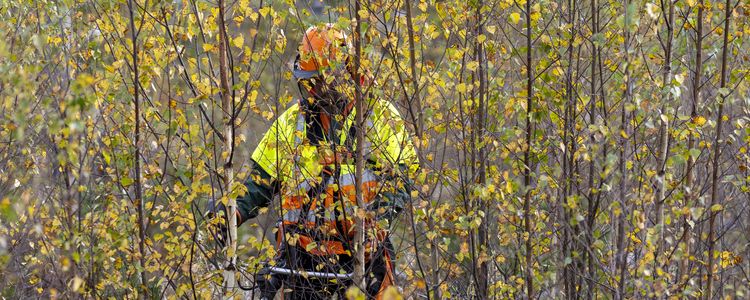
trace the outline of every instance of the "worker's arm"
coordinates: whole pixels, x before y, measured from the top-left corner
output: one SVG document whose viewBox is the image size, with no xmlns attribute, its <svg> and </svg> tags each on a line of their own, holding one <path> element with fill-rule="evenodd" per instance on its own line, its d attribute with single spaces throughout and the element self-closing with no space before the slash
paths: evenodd
<svg viewBox="0 0 750 300">
<path fill-rule="evenodd" d="M 297 123 L 300 112 L 299 105 L 295 104 L 284 112 L 272 125 L 252 153 L 251 159 L 254 163 L 250 175 L 244 184 L 247 190 L 246 194 L 237 198 L 238 212 L 240 216 L 239 224 L 257 216 L 260 209 L 269 205 L 274 196 L 279 190 L 279 182 L 284 182 L 284 174 L 288 174 L 292 166 L 287 154 L 293 151 L 296 134 Z"/>
<path fill-rule="evenodd" d="M 387 182 L 381 191 L 380 195 L 371 208 L 371 210 L 377 213 L 377 220 L 387 219 L 389 223 L 395 219 L 411 200 L 411 182 L 406 174 L 407 168 L 403 165 L 399 167 L 400 171 L 398 174 L 393 174 L 386 176 L 384 181 Z"/>
<path fill-rule="evenodd" d="M 244 184 L 247 190 L 247 191 L 244 195 L 237 198 L 237 207 L 240 217 L 238 225 L 258 215 L 260 208 L 267 207 L 270 203 L 274 196 L 278 191 L 278 185 L 265 170 L 257 164 L 255 164 L 250 172 L 250 175 Z"/>
<path fill-rule="evenodd" d="M 244 195 L 240 196 L 236 199 L 237 203 L 236 213 L 239 218 L 236 226 L 240 226 L 243 222 L 255 217 L 258 215 L 260 208 L 268 206 L 274 196 L 278 191 L 278 185 L 271 178 L 269 174 L 256 164 L 253 167 L 248 178 L 244 184 L 247 191 Z M 225 211 L 226 207 L 222 202 L 210 199 L 206 210 L 211 218 L 220 211 Z"/>
<path fill-rule="evenodd" d="M 376 169 L 391 170 L 382 175 L 383 181 L 387 183 L 382 191 L 381 196 L 375 206 L 379 218 L 391 221 L 411 202 L 411 194 L 413 181 L 409 178 L 409 174 L 415 172 L 417 168 L 416 152 L 413 146 L 405 125 L 396 108 L 386 101 L 380 101 L 368 118 L 372 120 L 374 129 L 368 136 L 368 140 L 373 144 L 375 149 L 371 158 Z"/>
</svg>

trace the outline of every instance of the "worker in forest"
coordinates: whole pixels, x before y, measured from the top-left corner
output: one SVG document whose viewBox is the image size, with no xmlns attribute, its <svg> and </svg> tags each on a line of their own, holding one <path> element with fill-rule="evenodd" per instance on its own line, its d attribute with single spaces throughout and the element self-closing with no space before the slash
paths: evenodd
<svg viewBox="0 0 750 300">
<path fill-rule="evenodd" d="M 365 111 L 355 111 L 355 80 L 360 80 L 361 86 L 374 86 L 367 71 L 355 78 L 351 43 L 346 35 L 331 24 L 308 28 L 299 46 L 292 73 L 302 97 L 281 114 L 264 136 L 252 154 L 253 167 L 245 184 L 247 191 L 237 199 L 238 225 L 257 216 L 260 208 L 270 206 L 275 195 L 280 194 L 280 213 L 281 217 L 277 234 L 277 257 L 272 265 L 255 278 L 263 297 L 272 299 L 283 281 L 286 292 L 284 299 L 327 299 L 336 293 L 341 300 L 346 287 L 352 284 L 354 219 L 357 134 L 359 130 L 364 130 L 364 167 L 362 181 L 367 236 L 365 244 L 366 292 L 369 299 L 379 299 L 386 287 L 393 284 L 393 247 L 388 236 L 388 225 L 410 199 L 407 174 L 415 161 L 415 152 L 403 121 L 392 103 L 365 95 Z M 211 202 L 207 211 L 215 213 L 224 210 L 224 204 Z M 365 126 L 355 126 L 355 115 L 364 113 Z"/>
</svg>

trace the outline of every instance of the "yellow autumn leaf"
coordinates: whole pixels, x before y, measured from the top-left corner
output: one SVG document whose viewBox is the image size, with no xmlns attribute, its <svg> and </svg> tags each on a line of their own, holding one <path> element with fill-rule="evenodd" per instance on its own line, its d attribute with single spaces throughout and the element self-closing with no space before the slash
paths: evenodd
<svg viewBox="0 0 750 300">
<path fill-rule="evenodd" d="M 475 61 L 472 61 L 467 64 L 467 69 L 468 69 L 473 72 L 477 69 L 478 65 L 479 64 Z"/>
<path fill-rule="evenodd" d="M 233 39 L 233 43 L 236 47 L 241 49 L 244 44 L 244 39 L 241 35 L 234 38 Z"/>
<path fill-rule="evenodd" d="M 72 289 L 74 292 L 78 291 L 83 284 L 85 282 L 80 277 L 76 276 L 73 278 Z"/>
<path fill-rule="evenodd" d="M 383 293 L 383 299 L 395 300 L 399 300 L 403 299 L 403 295 L 402 297 L 400 293 L 399 295 L 398 289 L 393 286 L 389 286 Z"/>
<path fill-rule="evenodd" d="M 480 44 L 484 42 L 486 39 L 487 38 L 486 35 L 483 34 L 481 35 L 477 38 L 477 40 Z"/>
<path fill-rule="evenodd" d="M 693 118 L 693 120 L 697 125 L 702 126 L 707 122 L 706 118 L 702 116 L 697 116 Z"/>
<path fill-rule="evenodd" d="M 554 75 L 559 77 L 560 76 L 564 74 L 564 72 L 562 68 L 558 67 L 557 67 L 553 69 L 553 73 Z"/>
<path fill-rule="evenodd" d="M 689 7 L 693 7 L 696 3 L 696 1 L 694 0 L 686 0 L 686 4 L 687 3 Z"/>
<path fill-rule="evenodd" d="M 510 19 L 516 24 L 518 24 L 518 23 L 520 19 L 520 14 L 518 13 L 511 13 Z"/>
<path fill-rule="evenodd" d="M 270 11 L 273 9 L 269 7 L 264 7 L 259 10 L 259 11 L 262 17 L 265 18 L 269 12 Z M 253 18 L 254 22 L 255 20 L 255 18 Z M 252 18 L 252 14 L 251 17 Z"/>
<path fill-rule="evenodd" d="M 679 183 L 679 181 L 673 181 L 669 182 L 670 189 L 671 188 L 675 188 Z"/>
<path fill-rule="evenodd" d="M 244 18 L 243 16 L 239 15 L 235 17 L 234 16 L 233 20 L 236 24 L 239 28 L 240 27 L 242 22 L 243 22 Z"/>
<path fill-rule="evenodd" d="M 202 46 L 203 50 L 203 52 L 207 52 L 212 50 L 213 49 L 213 45 L 206 43 L 205 42 Z"/>
<path fill-rule="evenodd" d="M 460 84 L 456 86 L 456 89 L 461 93 L 465 93 L 466 91 L 466 85 L 464 83 L 460 83 Z"/>
</svg>

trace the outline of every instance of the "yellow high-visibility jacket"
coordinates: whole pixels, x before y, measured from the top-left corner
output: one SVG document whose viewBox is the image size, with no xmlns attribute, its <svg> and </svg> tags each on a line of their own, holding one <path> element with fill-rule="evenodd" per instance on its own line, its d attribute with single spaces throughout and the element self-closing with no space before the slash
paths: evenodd
<svg viewBox="0 0 750 300">
<path fill-rule="evenodd" d="M 318 245 L 307 251 L 322 253 L 343 253 L 342 244 L 335 242 L 327 242 L 328 237 L 353 234 L 353 224 L 355 196 L 355 166 L 356 136 L 349 136 L 362 129 L 353 128 L 356 112 L 350 104 L 345 114 L 330 117 L 328 134 L 321 140 L 311 142 L 309 132 L 313 120 L 318 120 L 321 116 L 307 110 L 298 102 L 285 111 L 273 124 L 252 154 L 252 159 L 255 163 L 253 175 L 247 181 L 248 194 L 238 199 L 238 209 L 242 221 L 255 216 L 257 207 L 267 206 L 273 193 L 277 192 L 281 194 L 283 220 L 285 225 L 306 230 L 307 234 L 301 236 L 299 242 L 304 249 L 306 244 Z M 378 213 L 401 208 L 409 196 L 403 184 L 409 180 L 405 173 L 416 168 L 416 154 L 405 125 L 396 108 L 387 101 L 374 100 L 368 104 L 365 131 L 365 169 L 363 173 L 363 193 L 367 212 Z"/>
</svg>

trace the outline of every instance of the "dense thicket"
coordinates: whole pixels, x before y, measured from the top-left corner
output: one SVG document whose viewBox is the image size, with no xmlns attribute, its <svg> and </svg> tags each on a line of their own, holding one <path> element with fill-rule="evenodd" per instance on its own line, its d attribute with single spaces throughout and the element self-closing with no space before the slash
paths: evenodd
<svg viewBox="0 0 750 300">
<path fill-rule="evenodd" d="M 218 249 L 203 210 L 209 198 L 229 200 L 242 193 L 252 150 L 275 118 L 298 97 L 289 67 L 301 35 L 311 24 L 332 23 L 359 41 L 357 61 L 376 79 L 363 95 L 384 99 L 398 105 L 418 152 L 420 170 L 411 174 L 413 202 L 390 227 L 398 254 L 396 260 L 400 296 L 416 299 L 582 299 L 671 298 L 732 299 L 750 295 L 750 201 L 749 146 L 750 0 L 626 0 L 470 0 L 334 0 L 324 3 L 292 0 L 182 1 L 130 0 L 25 0 L 0 3 L 0 296 L 13 299 L 56 298 L 210 298 L 241 291 L 222 286 L 222 278 L 235 275 L 247 284 L 259 265 L 274 255 L 271 230 L 281 208 L 277 200 L 258 218 L 241 227 L 235 249 Z M 229 268 L 236 252 L 236 273 Z"/>
</svg>

